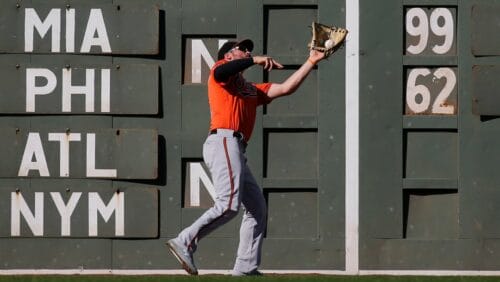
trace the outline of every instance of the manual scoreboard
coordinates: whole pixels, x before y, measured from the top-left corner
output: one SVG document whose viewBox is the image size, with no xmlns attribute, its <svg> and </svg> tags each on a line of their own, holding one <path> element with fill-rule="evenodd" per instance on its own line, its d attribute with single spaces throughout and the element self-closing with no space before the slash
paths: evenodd
<svg viewBox="0 0 500 282">
<path fill-rule="evenodd" d="M 499 123 L 498 115 L 499 63 L 500 46 L 498 36 L 500 1 L 448 1 L 405 0 L 376 3 L 361 0 L 360 23 L 360 124 L 360 211 L 360 269 L 440 269 L 469 270 L 498 269 L 500 265 L 493 263 L 500 230 L 495 211 L 498 207 L 500 178 L 493 168 L 498 163 Z"/>
</svg>

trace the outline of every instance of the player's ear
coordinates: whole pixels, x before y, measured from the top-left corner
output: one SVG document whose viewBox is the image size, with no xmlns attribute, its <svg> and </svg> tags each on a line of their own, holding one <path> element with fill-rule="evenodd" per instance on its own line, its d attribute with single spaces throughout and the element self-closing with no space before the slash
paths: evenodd
<svg viewBox="0 0 500 282">
<path fill-rule="evenodd" d="M 224 59 L 228 61 L 231 61 L 233 58 L 233 56 L 231 52 L 227 52 L 224 56 Z"/>
</svg>

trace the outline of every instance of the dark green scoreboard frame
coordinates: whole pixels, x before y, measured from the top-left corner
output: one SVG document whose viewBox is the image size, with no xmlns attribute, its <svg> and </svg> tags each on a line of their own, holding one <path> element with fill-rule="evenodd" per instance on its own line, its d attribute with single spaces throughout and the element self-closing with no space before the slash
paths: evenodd
<svg viewBox="0 0 500 282">
<path fill-rule="evenodd" d="M 0 269 L 29 269 L 166 270 L 180 267 L 163 245 L 205 210 L 208 194 L 202 191 L 201 207 L 191 207 L 187 202 L 191 164 L 201 162 L 201 149 L 208 130 L 208 110 L 205 83 L 191 83 L 189 50 L 197 39 L 202 41 L 213 59 L 220 39 L 253 38 L 256 54 L 268 53 L 287 67 L 267 74 L 255 67 L 245 73 L 253 81 L 280 81 L 305 62 L 312 20 L 345 27 L 346 1 L 310 0 L 186 0 L 168 1 L 102 0 L 80 1 L 56 0 L 42 4 L 35 1 L 2 0 L 0 22 L 1 126 L 0 194 Z M 496 168 L 500 157 L 498 79 L 500 72 L 498 25 L 500 1 L 458 0 L 359 0 L 359 53 L 347 54 L 343 49 L 328 61 L 320 63 L 297 93 L 260 109 L 247 155 L 256 179 L 262 185 L 269 211 L 262 265 L 263 269 L 314 270 L 346 270 L 345 240 L 346 210 L 359 208 L 359 257 L 359 270 L 498 270 L 500 227 L 498 214 L 500 178 Z M 23 8 L 35 6 L 46 13 L 53 7 L 60 8 L 64 19 L 65 10 L 99 7 L 112 24 L 107 25 L 113 52 L 104 54 L 94 47 L 88 54 L 67 52 L 50 53 L 50 40 L 42 40 L 32 53 L 23 52 Z M 25 94 L 26 68 L 45 68 L 59 79 L 70 69 L 81 84 L 88 68 L 109 70 L 112 101 L 109 112 L 104 105 L 105 87 L 97 91 L 95 109 L 88 113 L 83 99 L 74 98 L 73 113 L 62 112 L 61 96 L 37 96 L 36 112 L 24 112 L 25 100 L 10 97 Z M 346 156 L 346 141 L 345 57 L 359 55 L 359 207 L 345 207 L 345 192 Z M 444 53 L 436 55 L 429 46 L 417 55 L 406 53 L 406 48 L 422 38 L 407 35 L 405 17 L 413 7 L 427 20 L 438 7 L 448 9 L 454 24 L 454 41 Z M 202 241 L 194 258 L 201 269 L 231 269 L 238 242 L 239 219 L 234 220 Z M 19 169 L 27 138 L 44 146 L 49 176 L 32 171 L 20 178 Z M 424 96 L 415 95 L 410 106 L 407 101 L 408 85 L 427 87 L 433 102 L 453 76 L 457 79 L 445 104 L 437 104 L 442 111 L 454 107 L 449 114 L 433 114 L 431 109 L 420 109 Z M 27 224 L 38 220 L 22 218 L 17 230 L 12 231 L 11 206 L 25 204 L 34 213 L 36 204 L 44 203 L 44 229 Z M 57 203 L 61 199 L 67 204 L 77 194 L 79 200 L 72 217 L 71 236 L 63 235 Z M 114 214 L 97 218 L 98 234 L 89 231 L 89 214 L 96 213 L 97 197 L 105 204 L 114 203 Z M 68 150 L 69 164 L 60 163 L 62 133 L 74 138 Z M 75 47 L 79 49 L 86 19 L 76 18 Z M 437 17 L 434 33 L 429 35 L 430 43 L 442 45 L 439 28 L 446 23 Z M 118 205 L 125 197 L 124 222 L 117 222 Z M 96 72 L 96 85 L 106 85 L 106 72 Z M 93 177 L 96 170 L 115 167 L 101 179 Z M 209 68 L 202 62 L 202 78 Z M 89 151 L 96 157 L 89 165 Z M 64 91 L 58 84 L 55 94 Z M 412 74 L 421 73 L 413 82 Z"/>
<path fill-rule="evenodd" d="M 497 172 L 500 141 L 498 131 L 499 125 L 498 89 L 500 44 L 497 37 L 500 1 L 441 1 L 396 0 L 379 2 L 361 1 L 360 22 L 360 254 L 360 269 L 373 270 L 393 269 L 428 270 L 499 270 L 498 260 L 500 231 L 499 218 L 497 214 L 500 188 L 500 179 Z M 455 113 L 447 115 L 413 114 L 405 110 L 408 79 L 407 73 L 416 68 L 427 68 L 432 72 L 439 68 L 453 69 L 456 75 L 456 87 Z M 428 11 L 442 7 L 454 12 L 456 50 L 440 55 L 423 52 L 416 56 L 405 53 L 407 33 L 405 29 L 405 17 L 408 10 L 417 7 Z M 421 81 L 417 84 L 429 85 L 435 83 Z M 374 25 L 379 32 L 372 32 Z M 432 81 L 440 81 L 435 76 Z"/>
</svg>

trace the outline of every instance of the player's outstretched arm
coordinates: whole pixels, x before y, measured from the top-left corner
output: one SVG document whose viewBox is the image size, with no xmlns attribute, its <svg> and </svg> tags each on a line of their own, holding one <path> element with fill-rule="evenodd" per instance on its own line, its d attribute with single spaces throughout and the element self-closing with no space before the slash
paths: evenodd
<svg viewBox="0 0 500 282">
<path fill-rule="evenodd" d="M 307 76 L 318 62 L 324 59 L 324 53 L 315 50 L 311 50 L 308 58 L 306 62 L 296 71 L 282 83 L 273 83 L 270 88 L 267 94 L 270 98 L 275 98 L 291 94 L 297 90 Z"/>
</svg>

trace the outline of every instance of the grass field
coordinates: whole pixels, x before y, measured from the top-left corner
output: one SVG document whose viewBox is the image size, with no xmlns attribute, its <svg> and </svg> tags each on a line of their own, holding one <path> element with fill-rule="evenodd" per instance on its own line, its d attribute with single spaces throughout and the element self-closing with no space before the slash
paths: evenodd
<svg viewBox="0 0 500 282">
<path fill-rule="evenodd" d="M 275 282 L 465 282 L 500 281 L 500 277 L 470 276 L 354 276 L 320 275 L 295 275 L 272 274 L 259 277 L 233 277 L 222 275 L 207 275 L 197 276 L 175 275 L 141 276 L 128 276 L 108 275 L 110 276 L 87 275 L 83 276 L 79 275 L 58 275 L 60 276 L 47 275 L 35 276 L 31 275 L 13 276 L 0 276 L 0 282 L 73 282 L 77 281 L 82 282 L 138 282 L 175 282 L 179 281 L 208 282 L 245 281 L 258 281 L 262 282 L 266 281 Z"/>
</svg>

